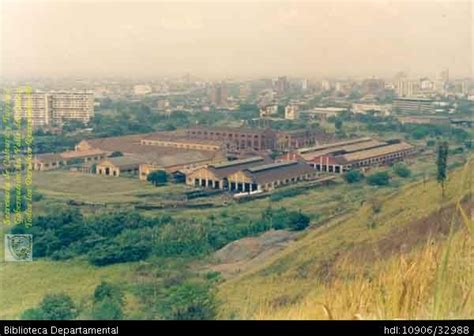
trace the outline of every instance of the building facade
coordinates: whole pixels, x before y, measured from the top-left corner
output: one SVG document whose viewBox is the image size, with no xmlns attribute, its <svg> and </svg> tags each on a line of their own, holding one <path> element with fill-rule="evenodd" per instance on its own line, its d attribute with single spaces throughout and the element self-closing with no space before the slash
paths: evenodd
<svg viewBox="0 0 474 336">
<path fill-rule="evenodd" d="M 234 143 L 236 150 L 250 149 L 258 151 L 263 150 L 273 150 L 276 146 L 277 140 L 277 136 L 276 132 L 270 129 L 254 129 L 232 128 L 191 128 L 186 130 L 186 135 L 190 138 L 208 140 L 228 141 Z"/>
<path fill-rule="evenodd" d="M 107 158 L 97 164 L 96 169 L 96 173 L 99 175 L 112 176 L 117 177 L 124 173 L 133 174 L 138 174 L 139 170 L 140 161 L 136 159 L 128 157 L 116 157 L 114 158 Z"/>
<path fill-rule="evenodd" d="M 393 101 L 393 109 L 395 112 L 406 113 L 431 113 L 434 109 L 433 100 L 429 99 L 419 98 L 400 98 Z"/>
<path fill-rule="evenodd" d="M 33 127 L 60 126 L 68 121 L 77 121 L 86 124 L 94 115 L 94 97 L 92 92 L 88 91 L 60 91 L 44 93 L 38 92 L 28 94 L 23 93 L 18 101 L 19 107 L 15 106 L 15 111 L 21 114 L 22 118 L 27 119 L 28 106 L 31 102 L 32 116 L 32 123 Z"/>
<path fill-rule="evenodd" d="M 197 187 L 226 190 L 228 189 L 228 176 L 240 170 L 271 162 L 263 157 L 256 156 L 244 159 L 231 161 L 226 161 L 214 164 L 211 164 L 197 169 L 189 173 L 186 177 L 186 184 Z"/>
<path fill-rule="evenodd" d="M 249 193 L 256 192 L 254 191 L 265 192 L 270 191 L 278 187 L 314 179 L 318 174 L 306 163 L 298 161 L 282 161 L 253 167 L 241 170 L 228 176 L 228 189 L 230 192 Z"/>
<path fill-rule="evenodd" d="M 285 119 L 290 120 L 298 120 L 299 118 L 299 109 L 297 105 L 287 105 L 285 108 Z"/>
<path fill-rule="evenodd" d="M 398 160 L 402 160 L 415 152 L 415 147 L 398 139 L 385 141 L 381 141 L 366 137 L 308 148 L 301 149 L 284 154 L 278 159 L 288 161 L 298 160 L 306 162 L 319 172 L 340 174 L 355 168 L 384 165 Z"/>
</svg>

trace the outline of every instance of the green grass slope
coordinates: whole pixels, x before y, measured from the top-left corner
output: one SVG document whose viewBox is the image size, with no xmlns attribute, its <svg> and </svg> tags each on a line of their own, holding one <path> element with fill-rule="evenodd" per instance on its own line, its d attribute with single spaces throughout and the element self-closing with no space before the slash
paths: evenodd
<svg viewBox="0 0 474 336">
<path fill-rule="evenodd" d="M 466 318 L 474 315 L 474 305 L 470 288 L 473 281 L 472 220 L 468 215 L 472 209 L 471 191 L 473 186 L 471 177 L 474 166 L 472 159 L 465 166 L 450 173 L 446 195 L 443 199 L 439 185 L 433 180 L 408 184 L 388 195 L 377 197 L 377 201 L 367 201 L 354 212 L 327 222 L 323 227 L 310 230 L 305 236 L 264 263 L 222 284 L 219 289 L 221 318 L 258 319 L 306 319 L 397 318 Z"/>
</svg>

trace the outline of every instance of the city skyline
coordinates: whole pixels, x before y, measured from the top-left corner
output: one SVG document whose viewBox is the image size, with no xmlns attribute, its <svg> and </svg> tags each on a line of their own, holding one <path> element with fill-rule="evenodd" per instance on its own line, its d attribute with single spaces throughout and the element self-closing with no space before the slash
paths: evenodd
<svg viewBox="0 0 474 336">
<path fill-rule="evenodd" d="M 2 77 L 29 76 L 59 77 L 64 76 L 112 76 L 135 77 L 172 76 L 187 73 L 206 78 L 243 78 L 287 75 L 297 77 L 389 77 L 400 71 L 421 76 L 433 76 L 444 68 L 449 68 L 452 77 L 468 77 L 472 75 L 472 7 L 469 1 L 425 1 L 409 2 L 405 1 L 299 2 L 295 3 L 266 1 L 256 3 L 227 1 L 223 3 L 194 1 L 173 3 L 158 1 L 127 2 L 104 1 L 25 1 L 4 1 L 0 7 L 2 19 L 2 36 L 0 70 Z"/>
</svg>

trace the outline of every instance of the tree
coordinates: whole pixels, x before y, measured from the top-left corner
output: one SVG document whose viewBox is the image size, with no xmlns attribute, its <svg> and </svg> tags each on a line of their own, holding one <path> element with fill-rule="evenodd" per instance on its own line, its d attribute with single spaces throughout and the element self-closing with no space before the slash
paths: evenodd
<svg viewBox="0 0 474 336">
<path fill-rule="evenodd" d="M 380 172 L 376 173 L 367 177 L 367 182 L 369 185 L 380 186 L 386 186 L 388 185 L 390 181 L 390 177 L 388 173 L 386 172 Z"/>
<path fill-rule="evenodd" d="M 123 293 L 118 287 L 104 281 L 95 288 L 93 299 L 92 318 L 98 320 L 119 320 L 123 318 Z"/>
<path fill-rule="evenodd" d="M 163 184 L 165 184 L 167 181 L 167 174 L 166 172 L 162 170 L 157 170 L 159 171 L 154 171 L 150 173 L 147 177 L 147 181 L 152 183 L 153 185 L 157 186 Z"/>
<path fill-rule="evenodd" d="M 184 320 L 210 320 L 216 317 L 216 304 L 215 296 L 210 285 L 206 283 L 188 281 L 172 288 L 164 301 L 160 306 L 161 313 L 165 319 Z"/>
<path fill-rule="evenodd" d="M 113 300 L 109 298 L 103 300 L 94 304 L 92 310 L 92 318 L 96 320 L 119 320 L 123 319 L 123 313 L 122 306 L 118 302 Z"/>
<path fill-rule="evenodd" d="M 116 286 L 104 281 L 102 281 L 96 288 L 94 292 L 94 303 L 102 301 L 106 299 L 111 299 L 123 304 L 123 294 L 121 290 Z"/>
<path fill-rule="evenodd" d="M 68 295 L 64 294 L 47 294 L 43 299 L 39 306 L 36 308 L 29 309 L 23 312 L 22 319 L 50 320 L 71 320 L 76 318 L 78 314 L 77 310 L 72 300 Z"/>
<path fill-rule="evenodd" d="M 394 173 L 400 177 L 405 178 L 409 177 L 411 175 L 411 171 L 405 164 L 401 163 L 398 163 L 394 165 L 393 168 Z"/>
<path fill-rule="evenodd" d="M 291 212 L 289 216 L 289 225 L 290 229 L 297 231 L 299 231 L 303 230 L 309 226 L 310 222 L 310 218 L 306 215 L 300 211 L 298 212 Z"/>
<path fill-rule="evenodd" d="M 437 180 L 440 185 L 442 189 L 442 195 L 444 198 L 445 192 L 445 184 L 447 177 L 447 164 L 448 152 L 449 148 L 448 143 L 445 141 L 438 144 L 437 167 Z"/>
<path fill-rule="evenodd" d="M 360 171 L 356 170 L 352 170 L 344 174 L 344 179 L 345 179 L 347 183 L 354 183 L 358 182 L 364 178 L 364 176 Z"/>
<path fill-rule="evenodd" d="M 427 147 L 431 147 L 435 146 L 436 142 L 434 141 L 436 140 L 431 139 L 427 140 L 427 144 L 426 142 Z"/>
<path fill-rule="evenodd" d="M 337 131 L 341 131 L 342 127 L 343 127 L 343 123 L 342 119 L 338 118 L 335 121 L 335 127 Z"/>
</svg>

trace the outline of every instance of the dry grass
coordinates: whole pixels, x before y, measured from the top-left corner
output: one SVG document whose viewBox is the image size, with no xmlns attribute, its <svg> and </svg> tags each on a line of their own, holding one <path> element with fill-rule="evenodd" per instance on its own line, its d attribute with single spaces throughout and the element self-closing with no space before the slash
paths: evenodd
<svg viewBox="0 0 474 336">
<path fill-rule="evenodd" d="M 221 318 L 279 319 L 374 319 L 469 318 L 474 316 L 474 304 L 472 291 L 474 258 L 472 251 L 473 223 L 465 206 L 461 207 L 461 200 L 472 206 L 472 186 L 471 173 L 473 166 L 472 159 L 465 167 L 450 174 L 447 196 L 443 200 L 436 182 L 418 183 L 404 187 L 398 194 L 382 199 L 382 211 L 374 216 L 368 203 L 352 215 L 310 233 L 265 264 L 223 284 L 218 294 L 223 302 Z M 431 236 L 432 231 L 418 232 L 420 243 L 407 246 L 403 241 L 399 241 L 399 250 L 384 251 L 384 241 L 399 230 L 405 228 L 409 230 L 415 225 L 426 225 L 428 220 L 436 221 L 436 214 L 448 214 L 448 218 L 442 217 L 448 232 L 437 232 Z M 354 253 L 361 245 L 371 247 L 365 257 L 354 258 Z M 366 224 L 373 220 L 377 226 L 369 230 Z"/>
<path fill-rule="evenodd" d="M 306 298 L 296 304 L 277 309 L 270 303 L 264 304 L 253 317 L 257 319 L 393 319 L 469 318 L 473 316 L 474 310 L 472 299 L 471 285 L 473 281 L 472 272 L 471 238 L 462 231 L 457 233 L 451 243 L 461 248 L 451 250 L 449 264 L 445 266 L 439 262 L 447 252 L 449 244 L 428 244 L 418 251 L 375 264 L 368 271 L 353 265 L 340 265 L 340 273 L 346 272 L 350 279 L 340 278 L 334 280 L 328 285 L 318 286 L 308 294 Z"/>
</svg>

